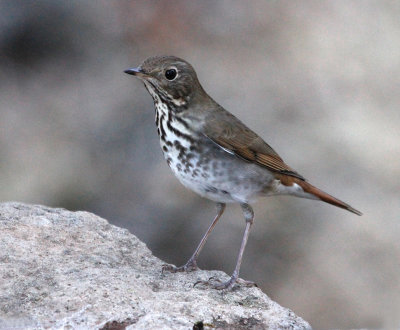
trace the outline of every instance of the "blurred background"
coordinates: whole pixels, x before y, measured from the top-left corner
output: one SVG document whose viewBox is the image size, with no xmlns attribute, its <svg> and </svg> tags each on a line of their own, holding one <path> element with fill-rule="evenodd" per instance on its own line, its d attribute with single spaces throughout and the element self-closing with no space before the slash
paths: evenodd
<svg viewBox="0 0 400 330">
<path fill-rule="evenodd" d="M 175 178 L 163 159 L 156 132 L 152 99 L 140 82 L 122 72 L 125 68 L 139 65 L 147 57 L 159 54 L 177 55 L 192 63 L 206 91 L 223 106 L 244 121 L 276 149 L 287 163 L 317 186 L 347 202 L 364 213 L 362 218 L 320 202 L 288 197 L 271 197 L 254 204 L 256 217 L 242 266 L 241 277 L 254 281 L 274 300 L 306 319 L 314 328 L 392 328 L 400 326 L 400 205 L 399 201 L 400 149 L 400 1 L 250 1 L 120 1 L 2 0 L 0 5 L 0 201 L 19 201 L 93 212 L 129 230 L 146 243 L 155 255 L 170 263 L 181 265 L 189 258 L 216 213 L 214 204 L 186 190 Z M 232 274 L 244 228 L 244 222 L 239 205 L 231 205 L 217 226 L 199 259 L 199 266 L 204 269 L 220 269 Z"/>
</svg>

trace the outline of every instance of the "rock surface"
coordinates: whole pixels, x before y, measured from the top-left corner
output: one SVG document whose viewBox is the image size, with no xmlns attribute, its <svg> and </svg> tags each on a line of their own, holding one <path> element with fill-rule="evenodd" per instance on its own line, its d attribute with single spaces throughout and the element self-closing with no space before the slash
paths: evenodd
<svg viewBox="0 0 400 330">
<path fill-rule="evenodd" d="M 85 212 L 73 212 L 41 206 L 16 203 L 2 203 L 0 207 L 0 329 L 38 328 L 151 329 L 227 329 L 297 329 L 310 328 L 309 324 L 289 310 L 272 301 L 257 288 L 245 288 L 237 287 L 231 292 L 224 293 L 203 287 L 192 287 L 197 280 L 205 280 L 212 276 L 229 279 L 224 272 L 198 270 L 191 273 L 161 274 L 162 261 L 152 255 L 148 248 L 127 230 L 111 225 L 105 220 L 93 214 Z"/>
</svg>

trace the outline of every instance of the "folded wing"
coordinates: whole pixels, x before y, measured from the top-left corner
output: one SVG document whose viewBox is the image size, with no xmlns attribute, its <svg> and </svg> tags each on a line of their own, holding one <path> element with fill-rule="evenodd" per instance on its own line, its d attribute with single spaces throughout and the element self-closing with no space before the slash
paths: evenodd
<svg viewBox="0 0 400 330">
<path fill-rule="evenodd" d="M 274 150 L 255 133 L 251 130 L 233 115 L 221 109 L 221 111 L 214 112 L 209 114 L 205 122 L 204 133 L 207 137 L 226 151 L 234 154 L 241 158 L 266 168 L 270 171 L 295 177 L 301 180 L 306 180 L 302 176 L 289 167 Z"/>
</svg>

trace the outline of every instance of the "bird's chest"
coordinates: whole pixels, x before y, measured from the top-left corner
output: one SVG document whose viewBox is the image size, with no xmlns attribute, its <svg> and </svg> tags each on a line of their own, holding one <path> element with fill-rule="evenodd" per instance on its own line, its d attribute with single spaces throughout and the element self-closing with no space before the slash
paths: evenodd
<svg viewBox="0 0 400 330">
<path fill-rule="evenodd" d="M 238 185 L 235 181 L 249 181 L 243 176 L 246 172 L 246 168 L 242 168 L 246 163 L 239 160 L 234 156 L 228 153 L 204 136 L 193 129 L 191 123 L 179 118 L 168 112 L 168 108 L 159 101 L 156 105 L 156 124 L 164 157 L 172 171 L 183 185 L 204 197 L 220 202 L 232 202 L 238 199 L 232 193 L 243 195 L 240 191 L 236 192 Z"/>
<path fill-rule="evenodd" d="M 163 103 L 159 102 L 156 106 L 156 112 L 155 121 L 157 126 L 157 130 L 160 140 L 160 145 L 164 156 L 169 166 L 176 176 L 181 180 L 190 180 L 194 178 L 199 174 L 196 165 L 198 163 L 200 155 L 197 151 L 197 143 L 196 134 L 191 130 L 188 122 L 182 119 L 174 117 L 168 110 L 167 106 Z"/>
</svg>

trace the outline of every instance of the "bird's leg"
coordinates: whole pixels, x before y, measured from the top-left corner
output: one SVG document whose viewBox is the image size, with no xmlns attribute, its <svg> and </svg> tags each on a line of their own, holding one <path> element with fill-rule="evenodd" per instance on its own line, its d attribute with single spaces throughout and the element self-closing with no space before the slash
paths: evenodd
<svg viewBox="0 0 400 330">
<path fill-rule="evenodd" d="M 211 287 L 218 290 L 228 290 L 232 289 L 235 283 L 246 286 L 256 286 L 255 282 L 246 281 L 239 278 L 239 273 L 244 251 L 246 246 L 251 226 L 253 224 L 254 214 L 253 210 L 249 204 L 243 203 L 241 205 L 244 215 L 246 222 L 246 226 L 242 241 L 237 260 L 235 268 L 230 279 L 226 282 L 221 282 L 219 279 L 211 278 L 207 281 L 198 281 L 195 285 L 199 284 L 203 284 Z"/>
<path fill-rule="evenodd" d="M 188 272 L 193 271 L 197 269 L 197 259 L 208 237 L 218 221 L 222 215 L 225 209 L 226 204 L 222 203 L 217 203 L 217 214 L 203 237 L 200 242 L 194 253 L 186 263 L 185 265 L 178 267 L 171 265 L 163 265 L 162 269 L 163 273 L 165 271 L 174 272 L 172 273 L 185 271 Z"/>
</svg>

